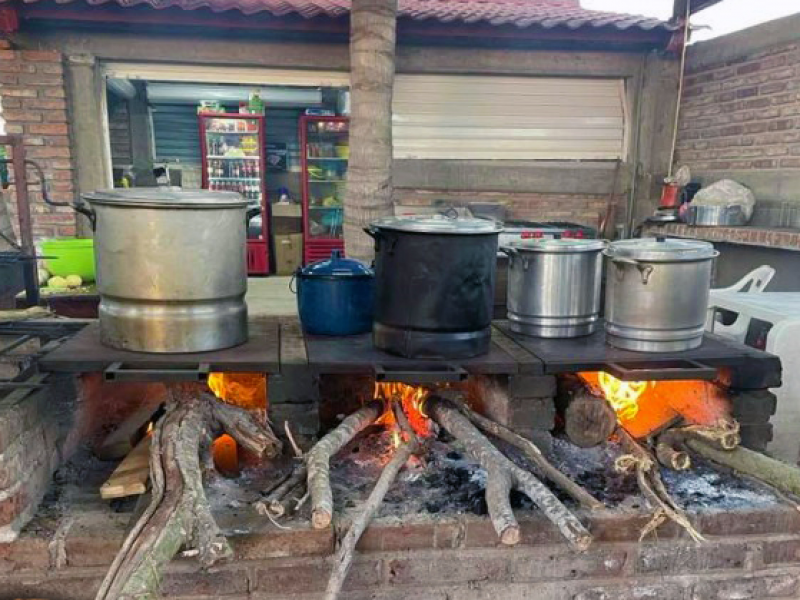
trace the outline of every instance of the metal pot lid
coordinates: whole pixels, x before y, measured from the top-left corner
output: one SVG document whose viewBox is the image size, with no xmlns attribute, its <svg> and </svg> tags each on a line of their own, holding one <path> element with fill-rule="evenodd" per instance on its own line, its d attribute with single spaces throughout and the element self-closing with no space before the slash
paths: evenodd
<svg viewBox="0 0 800 600">
<path fill-rule="evenodd" d="M 510 242 L 505 246 L 513 250 L 544 253 L 566 253 L 595 252 L 604 250 L 608 244 L 603 240 L 588 239 L 560 238 L 562 239 L 538 239 L 516 240 Z"/>
<path fill-rule="evenodd" d="M 428 216 L 417 216 L 385 217 L 372 222 L 371 226 L 376 228 L 418 233 L 467 235 L 472 234 L 497 234 L 503 230 L 502 224 L 493 220 L 476 218 L 453 218 L 442 215 L 432 215 Z"/>
<path fill-rule="evenodd" d="M 337 278 L 374 277 L 373 270 L 359 261 L 342 257 L 341 250 L 333 250 L 330 258 L 312 263 L 299 270 L 299 274 L 305 278 Z"/>
<path fill-rule="evenodd" d="M 100 190 L 81 195 L 83 199 L 91 203 L 98 204 L 121 206 L 127 205 L 141 207 L 174 208 L 183 209 L 235 207 L 245 207 L 249 202 L 238 193 L 229 192 L 198 190 L 186 190 L 179 188 L 129 188 L 125 189 L 116 189 Z"/>
<path fill-rule="evenodd" d="M 671 262 L 704 260 L 714 258 L 719 254 L 711 243 L 691 239 L 659 238 L 647 238 L 631 239 L 612 242 L 604 253 L 612 259 L 619 258 L 657 262 Z"/>
</svg>

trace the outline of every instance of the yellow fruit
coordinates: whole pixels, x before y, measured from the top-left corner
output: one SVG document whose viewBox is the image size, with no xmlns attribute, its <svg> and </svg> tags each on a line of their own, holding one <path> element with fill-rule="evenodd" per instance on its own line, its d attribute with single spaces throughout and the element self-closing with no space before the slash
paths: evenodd
<svg viewBox="0 0 800 600">
<path fill-rule="evenodd" d="M 68 287 L 67 281 L 64 277 L 58 276 L 53 276 L 48 281 L 48 287 L 55 288 L 59 288 L 59 289 Z"/>
<path fill-rule="evenodd" d="M 78 275 L 68 275 L 65 279 L 66 285 L 71 288 L 75 288 L 80 287 L 83 283 L 82 278 Z"/>
</svg>

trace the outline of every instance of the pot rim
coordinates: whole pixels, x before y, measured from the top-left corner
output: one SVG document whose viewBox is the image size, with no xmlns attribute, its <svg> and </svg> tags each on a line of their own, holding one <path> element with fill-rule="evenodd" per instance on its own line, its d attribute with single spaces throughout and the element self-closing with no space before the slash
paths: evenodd
<svg viewBox="0 0 800 600">
<path fill-rule="evenodd" d="M 502 245 L 501 250 L 509 249 L 512 251 L 551 254 L 570 254 L 596 252 L 600 252 L 607 248 L 608 244 L 605 240 L 597 239 L 560 238 L 556 239 L 516 240 Z"/>
<path fill-rule="evenodd" d="M 180 188 L 128 188 L 126 189 L 104 189 L 82 194 L 81 198 L 89 203 L 124 208 L 153 208 L 194 210 L 199 209 L 241 208 L 248 206 L 248 201 L 236 192 L 227 192 L 200 190 L 184 190 Z"/>
<path fill-rule="evenodd" d="M 636 261 L 658 263 L 696 262 L 715 259 L 720 254 L 711 243 L 693 239 L 679 239 L 659 237 L 655 238 L 641 238 L 622 240 L 610 243 L 602 253 L 613 261 Z"/>
<path fill-rule="evenodd" d="M 490 219 L 470 218 L 451 218 L 440 215 L 428 215 L 420 216 L 413 215 L 400 217 L 384 217 L 371 222 L 370 228 L 398 231 L 405 233 L 414 233 L 440 235 L 496 235 L 501 233 L 504 229 L 501 223 Z"/>
</svg>

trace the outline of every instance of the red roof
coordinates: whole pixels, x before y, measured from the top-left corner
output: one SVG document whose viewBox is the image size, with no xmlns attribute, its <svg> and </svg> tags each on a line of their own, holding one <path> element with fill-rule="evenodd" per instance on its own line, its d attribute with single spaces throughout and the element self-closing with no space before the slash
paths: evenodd
<svg viewBox="0 0 800 600">
<path fill-rule="evenodd" d="M 444 23 L 481 23 L 493 25 L 512 25 L 522 28 L 536 25 L 544 28 L 565 27 L 569 29 L 611 27 L 622 30 L 632 28 L 644 30 L 660 29 L 673 29 L 670 25 L 657 19 L 640 16 L 582 9 L 579 0 L 399 0 L 398 16 L 420 21 L 431 20 Z M 173 7 L 188 10 L 204 8 L 217 12 L 237 10 L 247 15 L 264 12 L 277 16 L 298 14 L 307 18 L 319 16 L 337 17 L 344 16 L 349 12 L 350 0 L 85 0 L 91 5 L 116 4 L 123 7 L 138 5 L 148 5 L 157 9 Z M 56 0 L 58 4 L 67 4 L 76 0 Z M 24 4 L 34 3 L 39 0 L 24 0 Z"/>
</svg>

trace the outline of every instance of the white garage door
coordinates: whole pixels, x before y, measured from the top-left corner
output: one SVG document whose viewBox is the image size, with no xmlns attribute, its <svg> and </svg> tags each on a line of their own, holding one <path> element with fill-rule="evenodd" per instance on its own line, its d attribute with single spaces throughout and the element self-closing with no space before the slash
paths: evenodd
<svg viewBox="0 0 800 600">
<path fill-rule="evenodd" d="M 618 79 L 591 79 L 523 77 L 410 75 L 399 74 L 396 79 L 393 109 L 394 157 L 401 159 L 425 159 L 610 160 L 624 157 L 626 141 L 626 118 L 624 82 Z"/>
</svg>

